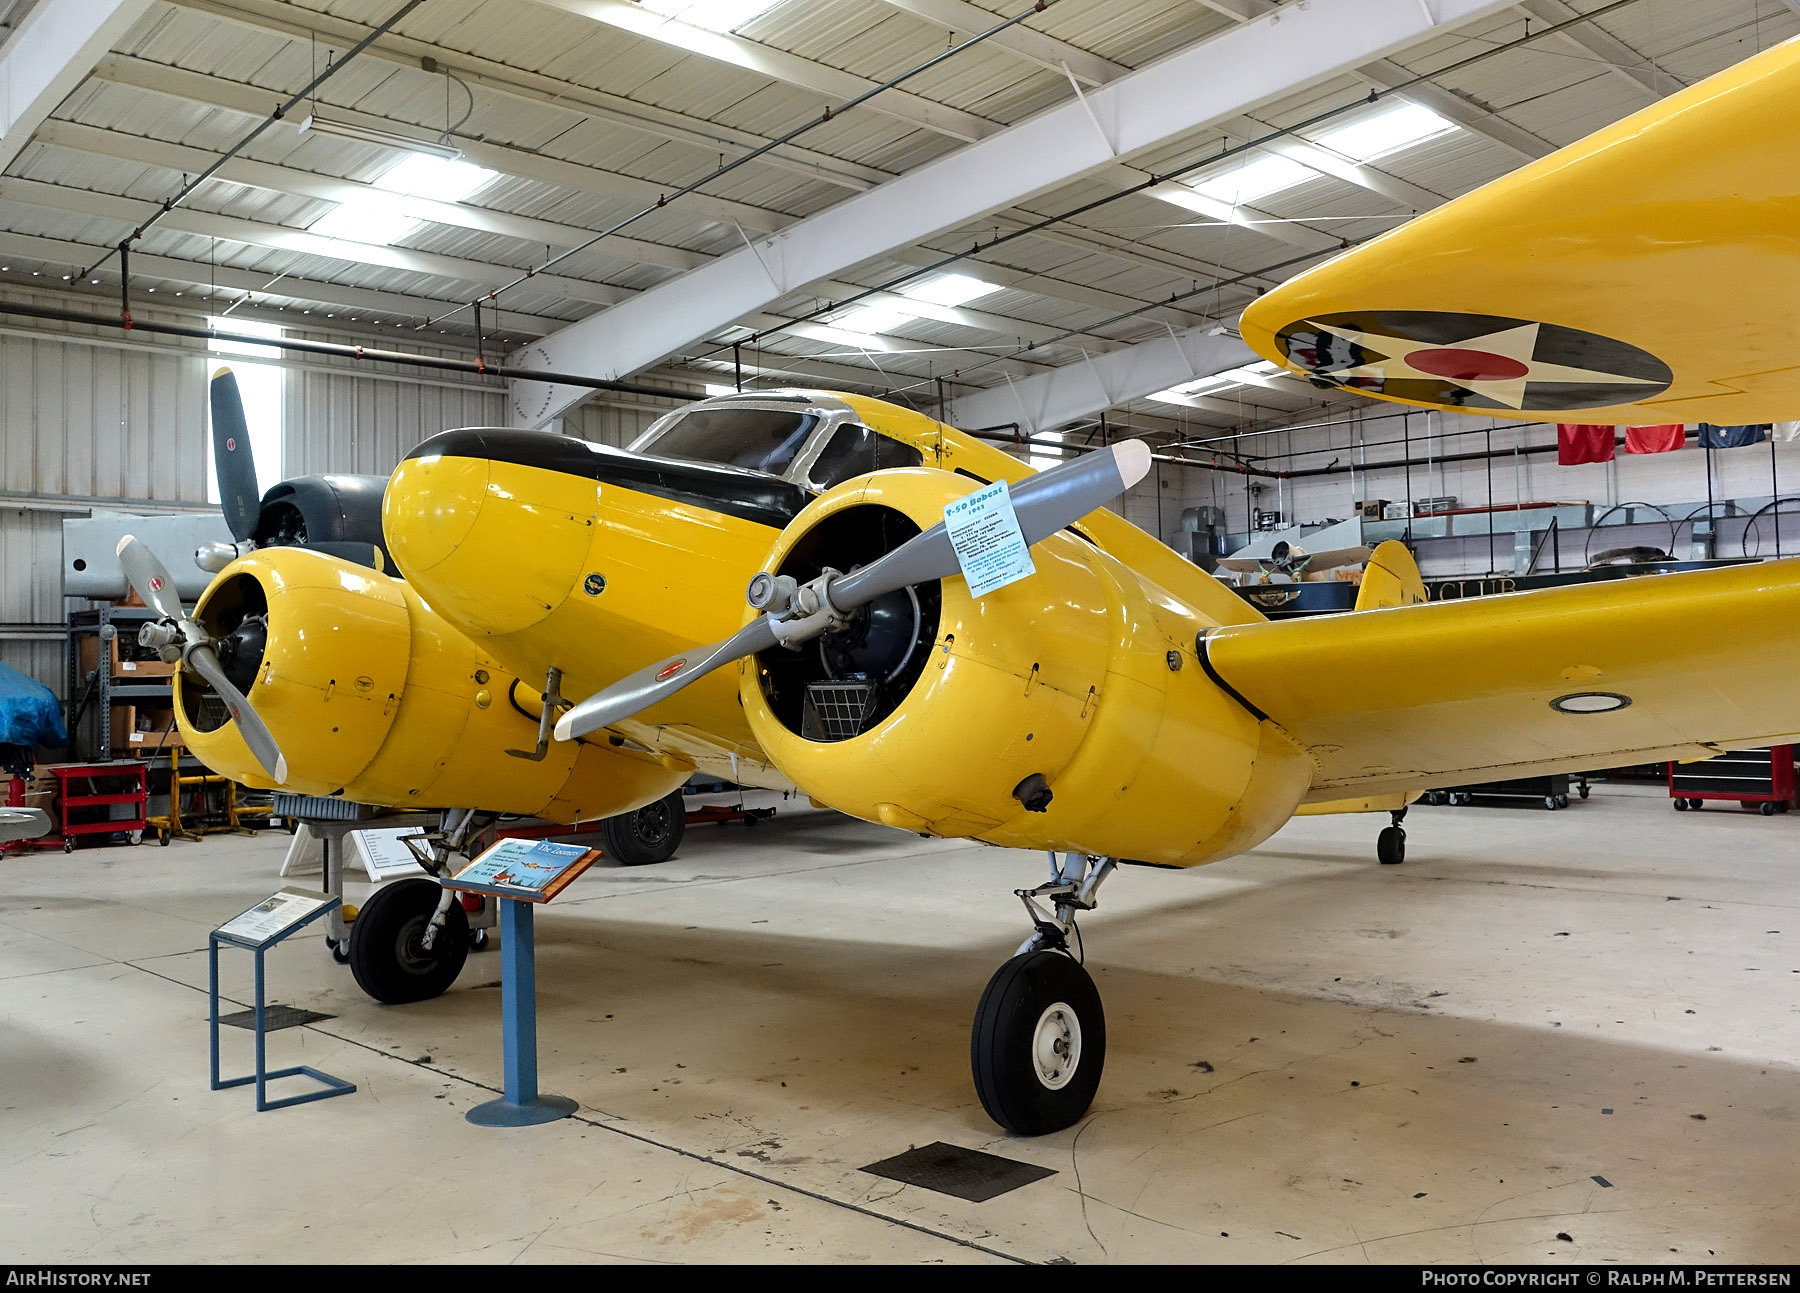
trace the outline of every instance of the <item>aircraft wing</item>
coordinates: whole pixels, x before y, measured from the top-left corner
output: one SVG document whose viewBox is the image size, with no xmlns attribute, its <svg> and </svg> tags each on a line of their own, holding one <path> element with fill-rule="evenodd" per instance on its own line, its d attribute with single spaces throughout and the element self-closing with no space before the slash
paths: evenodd
<svg viewBox="0 0 1800 1293">
<path fill-rule="evenodd" d="M 1245 309 L 1240 331 L 1252 348 L 1316 382 L 1404 403 L 1511 417 L 1605 424 L 1756 423 L 1789 419 L 1800 406 L 1800 363 L 1792 344 L 1800 296 L 1800 154 L 1780 127 L 1800 100 L 1799 39 L 1785 42 L 1290 280 Z"/>
<path fill-rule="evenodd" d="M 1708 757 L 1727 749 L 1791 742 L 1800 737 L 1800 671 L 1793 668 L 1794 643 L 1800 639 L 1800 559 L 1480 598 L 1225 627 L 1201 640 L 1210 672 L 1312 754 L 1318 765 L 1309 801 L 1669 759 Z"/>
</svg>

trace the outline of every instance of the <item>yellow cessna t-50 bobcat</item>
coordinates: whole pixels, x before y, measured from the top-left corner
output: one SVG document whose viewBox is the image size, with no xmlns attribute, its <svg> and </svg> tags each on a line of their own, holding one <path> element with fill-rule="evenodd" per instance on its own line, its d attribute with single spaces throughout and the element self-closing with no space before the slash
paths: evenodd
<svg viewBox="0 0 1800 1293">
<path fill-rule="evenodd" d="M 1375 550 L 1356 613 L 1269 623 L 1207 575 L 1099 505 L 1149 466 L 1142 448 L 1119 444 L 1037 476 L 994 448 L 917 414 L 857 396 L 780 391 L 707 401 L 666 417 L 627 452 L 525 431 L 451 431 L 424 443 L 393 474 L 385 499 L 385 536 L 407 590 L 509 672 L 582 700 L 545 706 L 541 731 L 678 775 L 702 767 L 750 784 L 791 785 L 845 813 L 905 829 L 1051 853 L 1052 878 L 1025 896 L 1034 930 L 988 984 L 972 1029 L 972 1070 L 985 1109 L 1006 1129 L 1035 1134 L 1070 1126 L 1090 1105 L 1104 1059 L 1105 1021 L 1094 985 L 1066 947 L 1074 922 L 1121 860 L 1190 867 L 1247 850 L 1303 811 L 1391 811 L 1379 856 L 1400 861 L 1404 804 L 1432 784 L 1677 758 L 1800 739 L 1800 679 L 1788 665 L 1800 618 L 1800 563 L 1795 560 L 1426 606 L 1413 560 L 1395 544 Z M 1529 415 L 1577 407 L 1593 418 L 1769 420 L 1798 375 L 1752 286 L 1775 284 L 1784 323 L 1800 290 L 1800 164 L 1765 128 L 1800 104 L 1800 46 L 1788 44 L 1700 85 L 1271 292 L 1244 319 L 1245 336 L 1295 369 L 1379 396 Z M 1005 477 L 1036 573 L 976 598 L 940 528 L 947 504 Z M 356 604 L 270 598 L 270 636 L 283 616 L 313 635 L 358 633 Z M 296 778 L 324 740 L 317 698 L 274 723 Z M 259 775 L 234 723 L 207 760 L 234 775 Z M 275 701 L 283 675 L 265 665 L 247 702 Z"/>
</svg>

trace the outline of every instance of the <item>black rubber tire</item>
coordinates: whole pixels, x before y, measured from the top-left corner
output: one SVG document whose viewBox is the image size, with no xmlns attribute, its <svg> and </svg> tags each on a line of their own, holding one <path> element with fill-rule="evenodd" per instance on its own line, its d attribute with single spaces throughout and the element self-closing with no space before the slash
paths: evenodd
<svg viewBox="0 0 1800 1293">
<path fill-rule="evenodd" d="M 385 1004 L 405 1004 L 431 999 L 444 993 L 460 974 L 468 953 L 469 933 L 467 918 L 459 902 L 452 902 L 430 953 L 424 953 L 419 942 L 443 891 L 437 881 L 421 878 L 396 881 L 375 891 L 365 902 L 351 928 L 348 960 L 357 983 L 370 997 Z"/>
<path fill-rule="evenodd" d="M 1544 804 L 1547 810 L 1555 811 L 1559 806 L 1555 795 L 1548 795 L 1544 797 Z"/>
<path fill-rule="evenodd" d="M 334 961 L 341 965 L 349 962 L 349 938 L 342 941 L 327 938 L 326 943 Z"/>
<path fill-rule="evenodd" d="M 1704 805 L 1704 801 L 1696 797 L 1691 797 L 1687 801 L 1690 809 L 1698 811 L 1702 809 Z"/>
<path fill-rule="evenodd" d="M 1569 807 L 1571 802 L 1568 794 L 1559 794 L 1555 796 L 1556 808 L 1561 809 Z"/>
<path fill-rule="evenodd" d="M 624 866 L 639 866 L 664 862 L 674 855 L 685 833 L 686 818 L 684 796 L 678 790 L 633 812 L 602 820 L 600 831 L 604 853 Z"/>
<path fill-rule="evenodd" d="M 1377 850 L 1378 861 L 1383 865 L 1398 865 L 1405 861 L 1405 833 L 1403 828 L 1390 825 L 1378 833 Z"/>
<path fill-rule="evenodd" d="M 1584 800 L 1588 799 L 1590 795 L 1590 787 L 1582 784 L 1579 788 L 1579 797 Z"/>
<path fill-rule="evenodd" d="M 1016 956 L 1001 966 L 990 980 L 977 1007 L 971 1034 L 971 1067 L 977 1094 L 988 1115 L 1003 1129 L 1021 1135 L 1043 1135 L 1070 1127 L 1085 1115 L 1097 1091 L 1104 1066 L 1106 1040 L 1104 1014 L 1097 989 L 1085 969 L 1066 953 L 1041 950 Z M 1079 1030 L 1080 1045 L 1074 1072 L 1058 1087 L 1047 1086 L 1039 1074 L 1033 1051 L 1039 1024 L 1048 1011 L 1059 1005 L 1068 1010 Z"/>
<path fill-rule="evenodd" d="M 472 930 L 470 937 L 470 951 L 479 952 L 487 950 L 490 944 L 490 934 L 487 928 Z"/>
<path fill-rule="evenodd" d="M 1759 810 L 1762 815 L 1773 817 L 1778 811 L 1778 807 L 1776 803 L 1772 802 L 1766 802 L 1761 804 Z"/>
<path fill-rule="evenodd" d="M 1675 811 L 1684 812 L 1689 810 L 1689 802 L 1684 798 L 1678 797 L 1672 800 Z"/>
</svg>

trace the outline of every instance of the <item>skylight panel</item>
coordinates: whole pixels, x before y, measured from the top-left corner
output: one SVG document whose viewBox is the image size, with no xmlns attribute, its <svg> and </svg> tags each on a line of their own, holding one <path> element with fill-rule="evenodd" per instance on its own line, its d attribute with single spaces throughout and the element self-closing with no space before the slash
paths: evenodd
<svg viewBox="0 0 1800 1293">
<path fill-rule="evenodd" d="M 396 199 L 370 196 L 340 203 L 307 228 L 309 232 L 327 237 L 366 244 L 388 245 L 412 232 L 422 222 L 406 214 Z"/>
<path fill-rule="evenodd" d="M 998 286 L 990 284 L 966 274 L 952 272 L 940 275 L 915 285 L 901 289 L 901 294 L 910 298 L 946 307 L 957 307 L 1000 290 Z"/>
<path fill-rule="evenodd" d="M 1458 129 L 1455 124 L 1427 107 L 1409 102 L 1398 102 L 1374 114 L 1334 127 L 1314 136 L 1315 142 L 1358 162 L 1369 162 Z"/>
<path fill-rule="evenodd" d="M 849 331 L 866 334 L 883 334 L 900 323 L 918 317 L 896 306 L 883 303 L 876 303 L 855 307 L 832 321 L 833 326 Z"/>
<path fill-rule="evenodd" d="M 1295 186 L 1317 176 L 1318 172 L 1287 157 L 1276 155 L 1261 155 L 1191 184 L 1194 190 L 1204 196 L 1235 206 L 1251 203 L 1258 199 Z"/>
<path fill-rule="evenodd" d="M 781 0 L 639 0 L 643 8 L 657 14 L 721 33 L 733 31 L 773 8 Z"/>
<path fill-rule="evenodd" d="M 461 201 L 494 178 L 497 172 L 470 163 L 415 153 L 391 168 L 374 181 L 375 187 L 410 196 L 447 202 Z"/>
</svg>

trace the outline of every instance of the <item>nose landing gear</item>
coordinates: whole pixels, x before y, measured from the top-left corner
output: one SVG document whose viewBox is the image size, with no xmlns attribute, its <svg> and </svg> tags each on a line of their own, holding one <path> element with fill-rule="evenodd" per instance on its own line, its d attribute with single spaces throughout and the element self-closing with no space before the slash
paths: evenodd
<svg viewBox="0 0 1800 1293">
<path fill-rule="evenodd" d="M 1406 815 L 1405 807 L 1391 813 L 1391 824 L 1380 832 L 1377 842 L 1377 851 L 1378 861 L 1383 865 L 1397 865 L 1404 862 L 1406 835 L 1401 823 Z"/>
<path fill-rule="evenodd" d="M 1115 868 L 1117 859 L 1050 854 L 1051 880 L 1033 889 L 1016 891 L 1031 917 L 1035 931 L 992 977 L 978 1005 L 971 1034 L 971 1067 L 978 1096 L 989 1116 L 1005 1130 L 1025 1135 L 1040 1135 L 1070 1127 L 1088 1111 L 1101 1080 L 1106 1048 L 1105 1018 L 1097 987 L 1069 947 L 1077 913 L 1094 909 L 1098 887 Z M 1040 899 L 1049 899 L 1054 911 L 1042 907 Z"/>
</svg>

